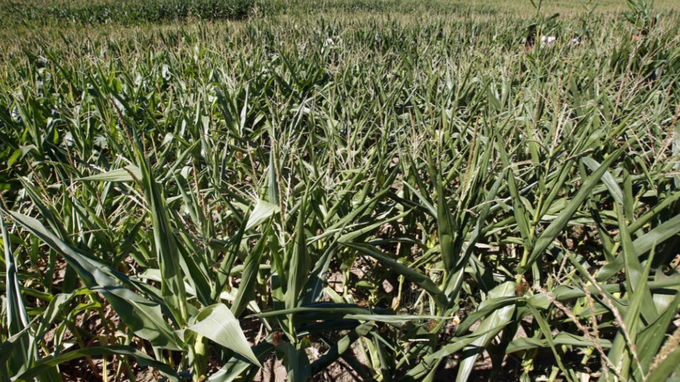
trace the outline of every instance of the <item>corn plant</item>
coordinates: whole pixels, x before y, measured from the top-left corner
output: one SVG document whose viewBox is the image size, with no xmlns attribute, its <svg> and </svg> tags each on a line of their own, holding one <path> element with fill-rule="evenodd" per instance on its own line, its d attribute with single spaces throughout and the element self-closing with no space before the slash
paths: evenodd
<svg viewBox="0 0 680 382">
<path fill-rule="evenodd" d="M 198 23 L 225 2 L 163 2 L 119 5 L 138 11 L 106 23 L 78 15 L 113 7 L 104 0 L 90 4 L 74 3 L 70 19 L 37 22 L 32 15 L 51 11 L 47 5 L 18 13 L 0 46 L 0 174 L 3 282 L 0 379 L 18 381 L 72 378 L 140 380 L 152 369 L 158 379 L 203 381 L 260 380 L 273 376 L 277 359 L 290 381 L 324 380 L 345 367 L 361 380 L 402 381 L 457 379 L 663 381 L 678 372 L 678 238 L 677 141 L 679 56 L 677 11 L 664 11 L 649 34 L 632 41 L 639 29 L 612 10 L 561 11 L 557 18 L 549 4 L 535 4 L 536 14 L 437 2 L 345 1 L 248 4 L 248 20 Z M 525 48 L 526 24 L 557 37 L 554 43 Z M 588 24 L 577 45 L 571 37 Z"/>
</svg>

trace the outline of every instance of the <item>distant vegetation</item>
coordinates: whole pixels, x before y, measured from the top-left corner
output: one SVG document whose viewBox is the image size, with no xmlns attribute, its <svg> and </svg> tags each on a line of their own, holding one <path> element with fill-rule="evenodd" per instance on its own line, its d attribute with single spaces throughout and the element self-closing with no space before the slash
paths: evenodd
<svg viewBox="0 0 680 382">
<path fill-rule="evenodd" d="M 49 24 L 57 22 L 76 23 L 89 23 L 93 24 L 108 23 L 137 24 L 147 22 L 160 22 L 176 20 L 184 20 L 191 17 L 199 20 L 242 19 L 248 15 L 254 4 L 254 0 L 159 0 L 151 1 L 91 2 L 80 1 L 71 3 L 41 4 L 34 6 L 26 6 L 20 2 L 8 2 L 3 5 L 0 11 L 3 15 L 3 24 L 7 25 L 26 24 Z"/>
<path fill-rule="evenodd" d="M 680 126 L 680 12 L 639 0 L 621 4 L 568 1 L 563 4 L 516 3 L 475 5 L 443 1 L 252 1 L 246 0 L 45 2 L 28 0 L 0 5 L 4 27 L 0 31 L 0 224 L 1 259 L 0 382 L 37 380 L 226 381 L 264 380 L 277 358 L 291 381 L 326 380 L 342 369 L 365 381 L 501 380 L 506 381 L 666 381 L 680 371 L 680 251 Z"/>
<path fill-rule="evenodd" d="M 500 2 L 472 2 L 457 0 L 426 0 L 422 1 L 396 0 L 197 0 L 164 0 L 144 1 L 122 0 L 8 0 L 0 4 L 0 26 L 8 27 L 22 25 L 27 26 L 77 24 L 101 24 L 114 23 L 128 25 L 138 25 L 146 23 L 165 23 L 173 21 L 202 20 L 241 20 L 250 15 L 264 16 L 293 15 L 298 16 L 331 14 L 378 15 L 402 15 L 435 14 L 445 16 L 516 15 L 521 16 L 535 11 L 529 0 L 507 0 Z M 579 1 L 572 0 L 563 2 L 548 2 L 542 5 L 543 12 L 577 13 L 584 11 L 584 7 Z M 616 10 L 621 11 L 626 9 L 626 1 L 614 0 L 603 0 L 596 3 L 591 0 L 582 4 L 593 6 L 597 4 L 597 10 L 602 12 Z M 672 0 L 656 0 L 656 7 L 661 8 L 680 9 L 680 4 Z"/>
</svg>

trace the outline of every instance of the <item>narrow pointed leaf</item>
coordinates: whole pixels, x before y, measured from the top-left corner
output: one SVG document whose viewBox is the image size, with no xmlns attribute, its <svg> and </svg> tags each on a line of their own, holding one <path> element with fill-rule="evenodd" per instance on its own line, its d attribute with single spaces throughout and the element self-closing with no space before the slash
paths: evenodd
<svg viewBox="0 0 680 382">
<path fill-rule="evenodd" d="M 151 212 L 155 249 L 161 273 L 161 291 L 168 308 L 172 311 L 175 321 L 181 325 L 185 324 L 188 317 L 186 295 L 184 283 L 184 273 L 180 265 L 180 254 L 177 248 L 175 233 L 170 228 L 167 203 L 165 203 L 146 157 L 139 147 L 139 142 L 136 141 L 142 177 L 142 183 L 148 207 Z"/>
<path fill-rule="evenodd" d="M 593 172 L 583 184 L 576 195 L 559 215 L 541 234 L 537 240 L 527 262 L 523 267 L 519 267 L 517 271 L 522 274 L 526 272 L 531 266 L 544 252 L 550 245 L 556 237 L 560 234 L 574 214 L 583 203 L 590 195 L 595 186 L 599 183 L 601 178 L 610 166 L 622 153 L 624 149 L 619 149 L 610 155 L 595 172 Z"/>
<path fill-rule="evenodd" d="M 129 165 L 122 168 L 98 174 L 85 177 L 79 178 L 80 181 L 94 181 L 117 182 L 129 182 L 140 181 L 142 178 L 142 173 L 139 167 L 133 165 Z"/>
<path fill-rule="evenodd" d="M 28 326 L 29 319 L 24 305 L 23 298 L 20 292 L 20 288 L 14 256 L 10 244 L 10 239 L 3 219 L 0 215 L 0 229 L 2 237 L 6 270 L 5 271 L 5 281 L 6 285 L 5 298 L 5 305 L 7 329 L 8 336 L 12 336 L 21 332 Z M 13 375 L 34 361 L 34 356 L 31 352 L 31 339 L 29 335 L 23 336 L 18 339 L 14 349 L 10 354 L 10 358 L 7 363 L 9 375 Z"/>
<path fill-rule="evenodd" d="M 286 366 L 288 372 L 286 380 L 292 382 L 307 382 L 312 378 L 310 362 L 304 349 L 298 349 L 292 344 L 288 342 L 284 342 L 276 347 L 277 353 L 281 353 L 283 356 L 283 362 Z"/>
<path fill-rule="evenodd" d="M 159 304 L 146 299 L 123 286 L 124 280 L 118 280 L 111 276 L 112 271 L 100 264 L 88 258 L 77 252 L 50 232 L 36 219 L 14 212 L 6 212 L 18 223 L 35 235 L 64 257 L 68 264 L 75 269 L 78 275 L 87 288 L 100 293 L 106 298 L 123 321 L 139 336 L 150 341 L 157 347 L 179 350 L 178 339 L 162 315 Z"/>
<path fill-rule="evenodd" d="M 89 356 L 130 356 L 135 358 L 136 362 L 139 366 L 153 367 L 162 373 L 165 377 L 174 382 L 179 382 L 179 378 L 175 371 L 168 365 L 153 359 L 146 354 L 129 346 L 119 345 L 111 345 L 104 347 L 100 347 L 96 346 L 83 349 L 79 349 L 63 353 L 57 356 L 48 356 L 38 361 L 30 368 L 20 375 L 15 377 L 14 382 L 27 382 L 31 381 L 40 374 L 62 363 Z"/>
<path fill-rule="evenodd" d="M 356 250 L 364 254 L 374 258 L 383 264 L 393 269 L 397 272 L 418 285 L 433 295 L 436 302 L 445 306 L 447 301 L 446 297 L 443 293 L 434 283 L 430 278 L 393 259 L 379 251 L 372 246 L 367 244 L 355 243 L 343 243 L 343 245 Z"/>
<path fill-rule="evenodd" d="M 513 304 L 501 308 L 490 314 L 475 330 L 475 332 L 482 332 L 491 331 L 473 341 L 468 349 L 470 353 L 465 356 L 461 361 L 457 377 L 457 381 L 467 381 L 471 374 L 478 357 L 489 344 L 494 337 L 506 326 L 510 323 L 516 306 Z M 490 298 L 512 297 L 515 293 L 515 286 L 514 282 L 506 282 L 493 289 L 489 294 Z"/>
</svg>

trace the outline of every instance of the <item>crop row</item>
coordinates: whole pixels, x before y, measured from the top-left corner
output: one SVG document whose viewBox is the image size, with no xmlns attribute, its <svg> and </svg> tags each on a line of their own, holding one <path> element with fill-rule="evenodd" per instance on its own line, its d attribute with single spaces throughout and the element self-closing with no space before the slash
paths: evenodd
<svg viewBox="0 0 680 382">
<path fill-rule="evenodd" d="M 149 365 L 169 380 L 254 380 L 276 356 L 292 381 L 324 378 L 342 363 L 364 380 L 466 380 L 479 374 L 527 381 L 544 378 L 661 381 L 677 370 L 680 359 L 676 318 L 680 304 L 677 243 L 680 224 L 678 199 L 680 50 L 678 14 L 670 11 L 657 19 L 645 8 L 625 19 L 618 14 L 587 14 L 568 17 L 492 17 L 461 19 L 421 12 L 408 18 L 344 14 L 339 17 L 253 17 L 241 23 L 37 30 L 4 43 L 0 70 L 0 173 L 4 284 L 0 380 L 57 379 L 60 372 L 79 378 L 140 378 L 140 369 Z M 524 45 L 529 30 L 554 40 Z M 491 364 L 483 371 L 479 361 L 488 354 Z"/>
<path fill-rule="evenodd" d="M 2 24 L 8 27 L 14 25 L 28 24 L 36 26 L 43 24 L 51 24 L 57 22 L 64 22 L 78 24 L 86 23 L 93 24 L 107 23 L 138 24 L 148 22 L 162 22 L 192 18 L 201 20 L 242 19 L 248 15 L 254 4 L 254 0 L 200 0 L 196 1 L 180 0 L 162 0 L 146 2 L 127 1 L 119 2 L 99 2 L 51 5 L 49 4 L 32 7 L 17 3 L 8 3 L 2 6 L 0 12 L 3 16 Z"/>
</svg>

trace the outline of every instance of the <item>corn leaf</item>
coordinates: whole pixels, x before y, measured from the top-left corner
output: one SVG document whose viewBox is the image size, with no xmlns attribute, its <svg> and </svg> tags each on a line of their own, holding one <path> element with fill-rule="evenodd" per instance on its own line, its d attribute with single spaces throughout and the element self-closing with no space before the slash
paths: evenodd
<svg viewBox="0 0 680 382">
<path fill-rule="evenodd" d="M 193 320 L 196 322 L 186 328 L 207 338 L 218 344 L 234 351 L 244 357 L 253 364 L 262 367 L 251 348 L 237 320 L 231 311 L 226 305 L 219 303 L 203 308 Z"/>
</svg>

